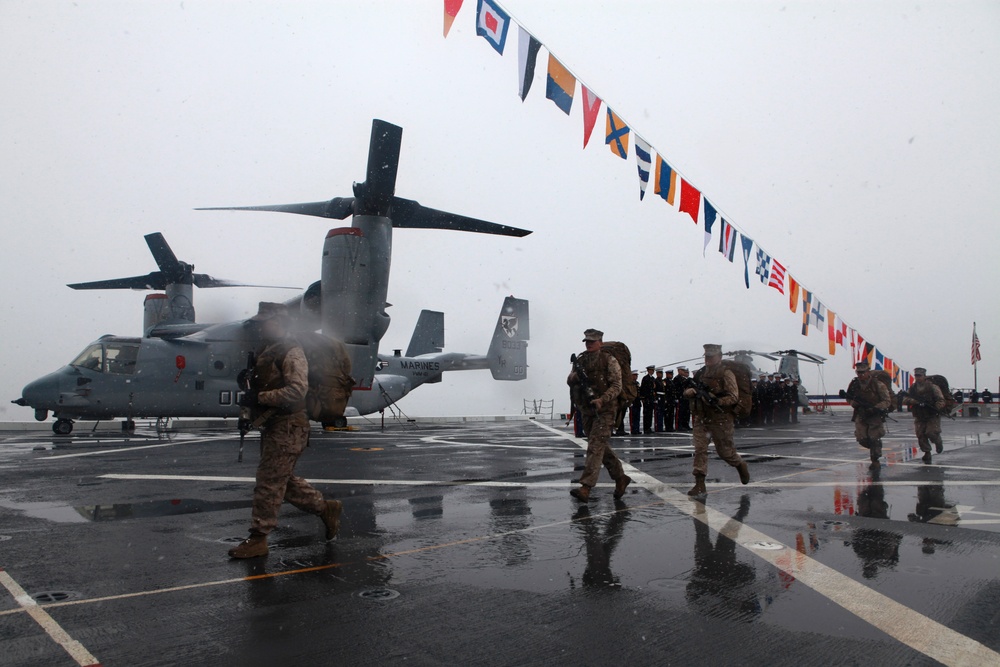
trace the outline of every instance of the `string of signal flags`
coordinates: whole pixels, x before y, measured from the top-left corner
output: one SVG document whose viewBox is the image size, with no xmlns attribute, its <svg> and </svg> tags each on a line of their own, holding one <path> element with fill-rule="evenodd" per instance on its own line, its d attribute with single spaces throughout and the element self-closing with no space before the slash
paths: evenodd
<svg viewBox="0 0 1000 667">
<path fill-rule="evenodd" d="M 838 347 L 851 351 L 853 365 L 864 360 L 874 369 L 888 371 L 894 384 L 907 390 L 912 381 L 909 373 L 865 338 L 793 277 L 782 263 L 765 251 L 763 247 L 720 213 L 707 197 L 675 168 L 604 100 L 546 47 L 548 55 L 545 97 L 568 116 L 575 100 L 578 81 L 583 109 L 583 149 L 587 147 L 603 106 L 605 110 L 605 143 L 613 155 L 627 162 L 630 146 L 636 161 L 640 201 L 644 198 L 651 174 L 654 193 L 679 212 L 688 214 L 696 226 L 700 221 L 704 230 L 703 256 L 712 240 L 714 230 L 718 229 L 718 252 L 732 264 L 738 247 L 741 251 L 744 263 L 745 288 L 750 289 L 750 268 L 753 260 L 754 273 L 761 284 L 787 296 L 790 312 L 797 313 L 801 302 L 802 316 L 801 335 L 808 336 L 810 327 L 827 334 L 829 355 L 835 355 Z M 510 35 L 516 26 L 518 67 L 518 94 L 523 103 L 532 85 L 539 54 L 544 44 L 512 17 L 497 0 L 476 0 L 476 32 L 502 57 Z M 444 0 L 444 35 L 445 39 L 465 0 Z"/>
</svg>

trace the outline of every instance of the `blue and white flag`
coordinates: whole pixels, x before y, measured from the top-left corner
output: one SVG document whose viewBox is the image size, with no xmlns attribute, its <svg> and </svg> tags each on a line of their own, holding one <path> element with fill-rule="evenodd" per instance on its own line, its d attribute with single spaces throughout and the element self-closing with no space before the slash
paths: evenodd
<svg viewBox="0 0 1000 667">
<path fill-rule="evenodd" d="M 640 200 L 642 200 L 649 180 L 651 165 L 651 147 L 647 142 L 637 135 L 635 136 L 635 153 L 640 184 Z"/>
<path fill-rule="evenodd" d="M 759 277 L 762 284 L 767 284 L 769 280 L 770 266 L 771 257 L 758 246 L 757 253 L 757 263 L 755 272 Z"/>
<path fill-rule="evenodd" d="M 733 262 L 735 249 L 737 244 L 736 240 L 737 232 L 734 227 L 727 222 L 723 217 L 722 219 L 722 225 L 720 233 L 719 252 L 725 256 L 729 262 Z"/>
<path fill-rule="evenodd" d="M 704 225 L 705 231 L 703 253 L 703 258 L 707 250 L 707 247 L 711 239 L 712 228 L 717 217 L 716 209 L 712 206 L 707 198 L 703 198 L 704 210 Z"/>
<path fill-rule="evenodd" d="M 754 243 L 752 239 L 741 233 L 740 232 L 745 268 L 745 283 L 748 290 L 749 288 L 749 259 Z"/>
</svg>

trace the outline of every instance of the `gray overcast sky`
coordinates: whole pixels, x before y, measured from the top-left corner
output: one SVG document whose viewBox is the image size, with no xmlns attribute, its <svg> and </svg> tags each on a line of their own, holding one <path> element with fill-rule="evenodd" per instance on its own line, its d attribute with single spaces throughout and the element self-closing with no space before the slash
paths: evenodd
<svg viewBox="0 0 1000 667">
<path fill-rule="evenodd" d="M 580 93 L 568 118 L 543 96 L 548 48 L 742 229 L 852 326 L 906 368 L 921 365 L 971 387 L 970 342 L 974 320 L 983 345 L 978 384 L 995 387 L 1000 369 L 1000 328 L 997 212 L 1000 205 L 1000 5 L 995 2 L 612 2 L 508 0 L 502 5 L 544 44 L 531 93 L 523 104 L 517 96 L 517 45 L 514 27 L 502 58 L 475 31 L 476 0 L 466 0 L 447 40 L 442 38 L 442 2 L 47 2 L 0 0 L 0 217 L 5 235 L 0 251 L 2 361 L 0 419 L 30 420 L 31 412 L 8 403 L 29 380 L 60 367 L 101 333 L 140 334 L 142 292 L 73 292 L 65 283 L 143 274 L 156 268 L 141 235 L 161 230 L 180 258 L 217 277 L 304 287 L 318 278 L 327 221 L 280 214 L 192 211 L 198 206 L 286 203 L 349 195 L 352 180 L 363 180 L 372 117 L 404 127 L 397 193 L 430 206 L 535 230 L 522 239 L 426 230 L 396 230 L 389 293 L 393 321 L 381 349 L 405 348 L 421 307 L 446 312 L 446 350 L 484 353 L 503 297 L 510 293 L 532 301 L 528 381 L 495 384 L 486 372 L 457 373 L 402 400 L 408 415 L 520 413 L 522 398 L 556 398 L 557 410 L 565 410 L 568 357 L 591 325 L 632 346 L 635 367 L 695 357 L 704 342 L 769 350 L 794 347 L 827 356 L 825 336 L 799 334 L 801 316 L 789 312 L 786 298 L 754 281 L 744 288 L 742 259 L 730 265 L 711 246 L 703 258 L 703 229 L 651 193 L 640 203 L 634 158 L 622 162 L 603 145 L 603 118 L 583 151 Z M 242 288 L 195 291 L 200 321 L 220 321 L 254 313 L 257 301 L 289 298 L 287 292 Z M 826 390 L 835 393 L 851 375 L 849 354 L 841 350 L 824 368 Z M 805 382 L 812 392 L 822 389 L 818 373 L 806 368 Z"/>
</svg>

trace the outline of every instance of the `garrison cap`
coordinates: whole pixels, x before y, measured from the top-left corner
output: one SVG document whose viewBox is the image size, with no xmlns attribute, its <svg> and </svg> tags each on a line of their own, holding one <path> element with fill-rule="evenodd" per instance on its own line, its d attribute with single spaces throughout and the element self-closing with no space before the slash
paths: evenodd
<svg viewBox="0 0 1000 667">
<path fill-rule="evenodd" d="M 921 367 L 917 367 L 916 369 L 915 367 L 913 372 L 914 376 L 926 376 L 926 369 Z"/>
<path fill-rule="evenodd" d="M 856 364 L 855 369 L 857 371 L 869 371 L 870 369 L 869 363 L 865 361 L 861 361 Z"/>
<path fill-rule="evenodd" d="M 585 330 L 584 335 L 583 342 L 590 341 L 602 341 L 604 333 L 601 331 L 592 328 Z"/>
<path fill-rule="evenodd" d="M 722 350 L 721 345 L 715 344 L 704 344 L 704 356 L 708 357 L 711 356 L 722 356 Z"/>
<path fill-rule="evenodd" d="M 278 317 L 285 319 L 289 318 L 289 313 L 287 307 L 283 304 L 279 303 L 267 302 L 259 302 L 258 313 L 249 319 L 253 321 L 263 321 Z"/>
</svg>

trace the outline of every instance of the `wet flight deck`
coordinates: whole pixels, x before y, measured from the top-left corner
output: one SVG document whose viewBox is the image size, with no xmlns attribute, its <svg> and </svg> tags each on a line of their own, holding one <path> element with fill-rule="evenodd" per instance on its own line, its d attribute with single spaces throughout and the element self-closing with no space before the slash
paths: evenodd
<svg viewBox="0 0 1000 667">
<path fill-rule="evenodd" d="M 77 428 L 73 435 L 0 432 L 0 665 L 220 665 L 363 664 L 602 665 L 1000 664 L 1000 419 L 944 420 L 945 452 L 922 464 L 909 416 L 896 414 L 885 441 L 886 464 L 874 479 L 847 413 L 804 415 L 797 426 L 738 429 L 737 446 L 749 463 L 752 483 L 741 487 L 735 470 L 710 455 L 707 501 L 699 503 L 684 495 L 692 483 L 690 435 L 675 434 L 617 437 L 611 441 L 635 481 L 619 502 L 605 470 L 589 504 L 581 505 L 567 493 L 582 468 L 585 444 L 560 422 L 517 419 L 436 423 L 361 423 L 358 431 L 326 433 L 317 429 L 296 471 L 346 507 L 338 538 L 324 542 L 321 521 L 285 504 L 267 558 L 231 561 L 225 552 L 246 535 L 259 440 L 248 435 L 243 463 L 237 463 L 238 435 L 221 429 L 161 433 L 143 423 L 133 436 Z"/>
</svg>

